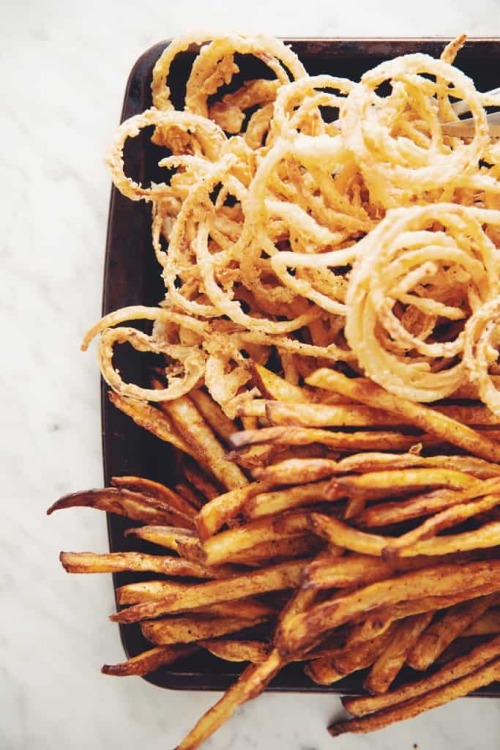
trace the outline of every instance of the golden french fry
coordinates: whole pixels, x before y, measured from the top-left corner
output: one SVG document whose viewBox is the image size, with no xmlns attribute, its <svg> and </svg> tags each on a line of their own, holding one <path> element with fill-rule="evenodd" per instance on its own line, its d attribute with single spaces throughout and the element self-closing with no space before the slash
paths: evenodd
<svg viewBox="0 0 500 750">
<path fill-rule="evenodd" d="M 234 552 L 229 558 L 233 564 L 258 565 L 264 564 L 268 565 L 278 561 L 290 560 L 299 557 L 311 557 L 317 550 L 319 545 L 317 537 L 312 534 L 305 534 L 281 538 L 277 538 L 270 541 L 259 542 L 249 549 L 245 549 L 240 552 Z"/>
<path fill-rule="evenodd" d="M 441 687 L 473 672 L 500 655 L 500 636 L 484 644 L 479 645 L 469 653 L 461 656 L 443 666 L 440 670 L 415 682 L 404 685 L 391 692 L 381 695 L 369 697 L 342 698 L 343 705 L 353 716 L 357 717 L 402 703 Z"/>
<path fill-rule="evenodd" d="M 208 424 L 204 419 L 192 401 L 187 397 L 181 397 L 170 402 L 162 402 L 162 409 L 167 413 L 175 427 L 191 448 L 191 452 L 202 465 L 208 468 L 212 473 L 223 485 L 229 489 L 246 486 L 248 481 L 240 469 L 234 464 L 226 460 L 225 451 Z"/>
<path fill-rule="evenodd" d="M 275 515 L 281 512 L 295 508 L 323 502 L 326 500 L 325 493 L 330 482 L 324 481 L 291 487 L 281 490 L 276 490 L 265 492 L 260 492 L 249 499 L 245 504 L 242 510 L 242 514 L 245 519 L 252 520 L 267 516 Z"/>
<path fill-rule="evenodd" d="M 122 663 L 114 665 L 104 665 L 101 669 L 102 674 L 117 676 L 126 676 L 135 675 L 140 676 L 148 674 L 158 669 L 162 666 L 168 665 L 188 656 L 195 652 L 197 647 L 181 645 L 171 645 L 169 646 L 158 646 L 130 658 L 126 661 Z"/>
<path fill-rule="evenodd" d="M 109 487 L 104 489 L 95 489 L 84 492 L 73 493 L 62 497 L 53 504 L 47 511 L 48 516 L 56 510 L 75 507 L 89 507 L 124 516 L 134 520 L 156 524 L 174 524 L 179 523 L 187 528 L 192 528 L 192 521 L 190 517 L 182 514 L 176 509 L 169 506 L 162 500 L 122 488 Z"/>
<path fill-rule="evenodd" d="M 409 652 L 421 634 L 430 623 L 433 612 L 420 614 L 398 621 L 394 630 L 390 634 L 390 640 L 386 647 L 377 658 L 364 682 L 364 686 L 369 692 L 377 694 L 386 692 L 402 668 Z"/>
<path fill-rule="evenodd" d="M 395 722 L 413 717 L 425 711 L 466 695 L 480 687 L 491 684 L 500 678 L 500 659 L 496 659 L 475 671 L 440 688 L 433 689 L 420 696 L 398 704 L 393 708 L 388 708 L 360 718 L 334 724 L 328 728 L 329 733 L 335 737 L 347 732 L 363 733 L 380 729 Z"/>
<path fill-rule="evenodd" d="M 196 519 L 196 523 L 199 536 L 201 540 L 205 540 L 217 532 L 220 528 L 237 515 L 251 497 L 268 487 L 267 483 L 261 482 L 253 482 L 245 487 L 237 488 L 221 495 L 215 498 L 202 507 Z"/>
<path fill-rule="evenodd" d="M 126 536 L 132 535 L 144 540 L 172 550 L 184 557 L 192 561 L 203 562 L 203 555 L 200 543 L 197 535 L 193 532 L 189 533 L 184 529 L 168 526 L 144 526 L 142 527 L 128 529 L 125 533 Z"/>
<path fill-rule="evenodd" d="M 381 580 L 394 574 L 395 568 L 389 563 L 384 561 L 380 558 L 364 555 L 354 555 L 350 557 L 333 556 L 329 559 L 325 558 L 311 561 L 305 569 L 305 585 L 315 589 L 342 588 L 348 588 Z"/>
<path fill-rule="evenodd" d="M 121 622 L 133 622 L 159 616 L 163 614 L 172 614 L 211 605 L 243 598 L 272 591 L 277 591 L 296 587 L 300 582 L 304 565 L 304 561 L 289 561 L 266 568 L 250 572 L 224 580 L 223 586 L 221 581 L 211 581 L 209 585 L 190 585 L 183 589 L 176 592 L 169 593 L 160 600 L 139 604 L 112 616 L 113 620 Z"/>
<path fill-rule="evenodd" d="M 432 593 L 433 596 L 447 596 L 464 589 L 491 585 L 492 589 L 488 593 L 492 593 L 500 585 L 500 559 L 489 561 L 474 561 L 465 566 L 457 564 L 444 564 L 406 573 L 374 583 L 349 593 L 335 596 L 329 600 L 315 605 L 308 611 L 293 618 L 286 628 L 281 628 L 278 646 L 282 654 L 293 653 L 315 644 L 322 634 L 350 621 L 377 608 L 396 605 L 403 601 L 407 602 L 419 599 Z"/>
<path fill-rule="evenodd" d="M 403 492 L 413 492 L 421 488 L 444 487 L 454 489 L 467 489 L 477 486 L 478 480 L 465 473 L 451 469 L 437 468 L 408 468 L 380 471 L 370 471 L 364 474 L 344 476 L 337 476 L 331 480 L 330 488 L 335 498 L 340 495 L 349 496 L 353 493 L 363 493 L 365 497 L 371 497 L 374 492 L 377 497 L 382 490 L 385 496 L 393 494 L 399 495 Z"/>
<path fill-rule="evenodd" d="M 180 482 L 175 485 L 174 489 L 182 498 L 188 502 L 195 508 L 199 510 L 203 507 L 205 503 L 205 499 L 191 486 L 184 482 Z"/>
<path fill-rule="evenodd" d="M 68 552 L 61 552 L 60 561 L 67 572 L 74 573 L 111 573 L 124 571 L 145 572 L 156 572 L 173 576 L 187 576 L 197 578 L 223 578 L 232 573 L 233 569 L 228 566 L 222 566 L 211 568 L 195 562 L 173 557 L 152 555 L 133 552 L 122 552 L 99 554 L 87 552 L 80 553 Z"/>
<path fill-rule="evenodd" d="M 335 460 L 323 458 L 289 458 L 254 472 L 261 482 L 265 482 L 271 485 L 289 485 L 297 483 L 304 484 L 322 479 L 331 476 L 336 471 L 337 463 Z"/>
<path fill-rule="evenodd" d="M 161 440 L 168 443 L 182 451 L 191 455 L 195 456 L 193 450 L 176 429 L 167 415 L 155 407 L 141 401 L 124 396 L 110 390 L 108 393 L 108 397 L 112 404 L 128 416 L 131 417 L 136 424 L 152 433 Z"/>
<path fill-rule="evenodd" d="M 381 556 L 383 551 L 387 546 L 390 541 L 390 537 L 386 537 L 368 534 L 350 526 L 337 519 L 318 513 L 311 513 L 310 518 L 311 527 L 318 534 L 329 542 L 339 547 L 342 547 L 364 555 Z"/>
<path fill-rule="evenodd" d="M 454 640 L 462 635 L 470 625 L 483 615 L 490 606 L 494 598 L 492 595 L 488 597 L 481 597 L 454 606 L 444 611 L 441 617 L 431 623 L 421 634 L 407 655 L 407 662 L 413 669 L 424 670 L 433 664 L 436 660 Z"/>
<path fill-rule="evenodd" d="M 176 582 L 160 580 L 153 580 L 151 581 L 144 581 L 127 584 L 121 586 L 116 589 L 116 599 L 118 605 L 127 605 L 160 599 L 172 592 L 183 592 L 186 588 L 186 584 Z"/>
<path fill-rule="evenodd" d="M 293 384 L 274 373 L 270 370 L 261 365 L 254 363 L 252 369 L 254 383 L 260 391 L 263 397 L 267 399 L 296 403 L 309 402 L 314 400 L 313 393 Z"/>
<path fill-rule="evenodd" d="M 197 641 L 237 632 L 267 620 L 269 616 L 261 616 L 253 619 L 224 616 L 212 616 L 201 613 L 193 616 L 182 616 L 141 623 L 141 631 L 146 639 L 156 645 L 168 645 L 186 643 L 192 643 Z"/>
<path fill-rule="evenodd" d="M 118 487 L 145 494 L 164 502 L 167 505 L 192 518 L 196 513 L 196 509 L 180 495 L 170 488 L 158 482 L 141 477 L 125 476 L 111 478 L 111 484 Z"/>
<path fill-rule="evenodd" d="M 500 462 L 500 446 L 493 442 L 483 433 L 479 433 L 452 418 L 419 403 L 414 403 L 406 399 L 393 395 L 371 382 L 360 386 L 354 379 L 350 379 L 333 370 L 321 369 L 311 375 L 306 381 L 309 385 L 338 392 L 372 408 L 381 409 L 414 425 L 426 433 L 433 434 L 445 441 L 458 446 L 483 459 L 498 463 Z"/>
<path fill-rule="evenodd" d="M 194 487 L 197 492 L 203 497 L 206 502 L 213 499 L 221 494 L 220 488 L 202 471 L 196 466 L 191 465 L 189 462 L 184 462 L 183 469 L 184 477 L 187 482 Z"/>
<path fill-rule="evenodd" d="M 265 662 L 270 655 L 271 645 L 268 643 L 252 640 L 231 640 L 210 639 L 198 642 L 198 645 L 204 648 L 215 656 L 227 661 L 239 662 L 246 661 L 256 664 Z"/>
<path fill-rule="evenodd" d="M 194 403 L 200 413 L 218 437 L 227 443 L 230 437 L 238 428 L 225 414 L 219 405 L 202 389 L 197 389 L 190 392 L 189 397 Z"/>
<path fill-rule="evenodd" d="M 405 557 L 420 555 L 444 555 L 467 551 L 492 548 L 498 546 L 500 542 L 500 522 L 493 522 L 485 524 L 481 527 L 473 531 L 451 535 L 447 535 L 424 540 L 415 543 L 411 546 L 396 550 L 396 554 Z"/>
</svg>

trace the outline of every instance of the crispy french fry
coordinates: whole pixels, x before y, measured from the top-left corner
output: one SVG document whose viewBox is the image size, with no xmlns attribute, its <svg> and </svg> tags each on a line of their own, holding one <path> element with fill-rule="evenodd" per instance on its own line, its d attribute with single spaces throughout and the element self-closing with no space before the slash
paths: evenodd
<svg viewBox="0 0 500 750">
<path fill-rule="evenodd" d="M 199 536 L 202 541 L 207 539 L 218 531 L 224 525 L 238 514 L 250 498 L 257 494 L 261 491 L 267 489 L 268 485 L 263 482 L 254 482 L 245 487 L 237 488 L 221 495 L 208 502 L 200 511 L 196 519 L 196 523 Z"/>
<path fill-rule="evenodd" d="M 146 523 L 175 525 L 179 523 L 187 528 L 192 528 L 192 522 L 191 517 L 181 514 L 178 510 L 167 505 L 164 501 L 126 489 L 109 487 L 104 489 L 97 489 L 65 495 L 54 503 L 47 511 L 48 516 L 56 510 L 75 507 L 89 507 L 124 516 L 128 518 Z"/>
<path fill-rule="evenodd" d="M 144 581 L 126 584 L 116 589 L 116 599 L 118 605 L 127 605 L 160 599 L 172 592 L 178 592 L 182 593 L 186 588 L 186 584 L 177 582 L 157 580 L 151 581 Z"/>
<path fill-rule="evenodd" d="M 333 556 L 329 559 L 314 560 L 306 567 L 304 584 L 314 589 L 345 588 L 371 583 L 393 575 L 394 567 L 381 559 L 363 555 L 356 555 L 349 557 Z"/>
<path fill-rule="evenodd" d="M 220 488 L 202 471 L 196 466 L 194 466 L 188 462 L 185 462 L 183 466 L 184 477 L 187 482 L 194 487 L 199 494 L 203 497 L 206 502 L 213 499 L 221 494 Z"/>
<path fill-rule="evenodd" d="M 247 549 L 251 549 L 256 544 L 264 542 L 271 542 L 293 536 L 301 535 L 306 531 L 310 531 L 309 520 L 309 514 L 301 510 L 294 510 L 277 518 L 273 517 L 267 517 L 252 521 L 243 526 L 227 530 L 209 538 L 202 544 L 207 565 L 216 565 L 233 558 L 234 554 L 238 554 Z"/>
<path fill-rule="evenodd" d="M 372 408 L 382 409 L 414 425 L 426 433 L 433 434 L 445 441 L 458 446 L 483 459 L 494 462 L 500 462 L 500 446 L 491 440 L 483 433 L 479 433 L 458 421 L 429 407 L 392 395 L 373 383 L 358 385 L 354 379 L 350 379 L 332 370 L 320 369 L 311 375 L 306 381 L 309 385 L 338 392 Z"/>
<path fill-rule="evenodd" d="M 265 662 L 269 656 L 271 651 L 271 644 L 253 640 L 231 640 L 210 639 L 198 642 L 198 645 L 204 648 L 215 656 L 227 661 L 238 662 L 247 661 L 256 664 Z"/>
<path fill-rule="evenodd" d="M 381 556 L 383 551 L 387 546 L 390 541 L 390 537 L 386 537 L 365 533 L 350 526 L 337 519 L 318 513 L 311 513 L 310 518 L 310 523 L 313 530 L 323 538 L 334 545 L 345 548 L 364 555 Z"/>
<path fill-rule="evenodd" d="M 424 670 L 433 664 L 436 660 L 455 639 L 463 634 L 471 624 L 483 615 L 490 606 L 494 598 L 492 595 L 488 597 L 481 597 L 454 606 L 444 611 L 441 617 L 434 621 L 424 630 L 407 655 L 407 662 L 413 669 Z"/>
<path fill-rule="evenodd" d="M 171 664 L 194 653 L 197 647 L 182 645 L 171 645 L 169 646 L 158 646 L 130 658 L 125 662 L 114 665 L 103 665 L 101 671 L 103 674 L 116 676 L 129 676 L 134 675 L 139 676 L 151 673 L 156 670 L 165 665 Z"/>
<path fill-rule="evenodd" d="M 342 698 L 342 702 L 344 706 L 353 716 L 357 717 L 399 704 L 439 688 L 475 671 L 500 655 L 500 636 L 484 644 L 479 645 L 469 653 L 459 657 L 445 665 L 438 671 L 415 682 L 404 685 L 393 691 L 382 695 L 367 697 Z"/>
<path fill-rule="evenodd" d="M 151 555 L 133 552 L 97 554 L 88 552 L 77 553 L 71 552 L 61 552 L 60 561 L 67 572 L 74 573 L 111 573 L 124 571 L 145 572 L 156 572 L 173 576 L 187 576 L 197 578 L 224 578 L 232 573 L 233 569 L 227 566 L 221 566 L 213 568 L 209 568 L 198 563 L 173 557 Z"/>
<path fill-rule="evenodd" d="M 459 524 L 468 519 L 490 510 L 500 504 L 500 494 L 488 495 L 480 499 L 455 505 L 433 516 L 411 531 L 390 542 L 382 554 L 387 558 L 394 554 L 398 554 L 403 550 L 410 547 L 419 542 L 433 536 L 446 529 Z"/>
<path fill-rule="evenodd" d="M 363 493 L 365 497 L 371 497 L 373 493 L 378 496 L 382 490 L 385 496 L 405 492 L 412 492 L 422 488 L 443 487 L 454 489 L 466 489 L 474 487 L 479 483 L 477 479 L 459 471 L 441 468 L 409 468 L 380 471 L 370 471 L 364 474 L 344 476 L 337 476 L 331 480 L 329 492 L 331 491 L 334 497 L 342 496 L 350 496 L 354 493 Z"/>
<path fill-rule="evenodd" d="M 252 548 L 234 552 L 229 558 L 233 564 L 260 565 L 264 564 L 268 565 L 279 560 L 289 560 L 299 557 L 311 557 L 318 549 L 319 545 L 317 537 L 311 534 L 306 534 L 302 535 L 292 536 L 257 543 Z"/>
<path fill-rule="evenodd" d="M 297 483 L 303 484 L 320 480 L 333 475 L 336 470 L 337 462 L 334 460 L 322 458 L 292 458 L 284 460 L 260 470 L 254 472 L 257 477 L 262 481 L 272 485 L 289 485 Z"/>
<path fill-rule="evenodd" d="M 432 596 L 445 596 L 455 593 L 457 590 L 492 585 L 492 591 L 483 593 L 492 593 L 500 585 L 500 560 L 470 562 L 467 566 L 456 564 L 447 564 L 425 568 L 380 581 L 346 594 L 335 596 L 331 599 L 313 606 L 308 612 L 297 615 L 280 633 L 279 650 L 286 655 L 314 645 L 322 634 L 350 621 L 377 608 L 396 605 L 403 601 L 418 600 L 432 592 Z"/>
<path fill-rule="evenodd" d="M 265 398 L 281 401 L 286 401 L 298 403 L 313 401 L 313 393 L 293 384 L 261 365 L 254 363 L 252 369 L 254 383 Z"/>
<path fill-rule="evenodd" d="M 500 522 L 485 523 L 481 528 L 472 531 L 438 537 L 417 542 L 411 546 L 396 550 L 396 554 L 405 557 L 419 555 L 443 555 L 466 551 L 492 548 L 498 546 L 500 542 Z"/>
<path fill-rule="evenodd" d="M 237 632 L 267 620 L 269 616 L 261 616 L 252 621 L 246 618 L 224 616 L 216 617 L 200 614 L 190 616 L 182 616 L 141 623 L 141 631 L 146 639 L 156 645 L 168 645 L 180 643 L 191 643 L 201 640 Z"/>
<path fill-rule="evenodd" d="M 203 562 L 203 555 L 200 543 L 197 536 L 194 532 L 188 533 L 187 530 L 169 526 L 145 526 L 141 527 L 128 529 L 125 533 L 126 536 L 132 535 L 144 540 L 172 550 L 180 554 L 181 556 L 194 561 Z"/>
<path fill-rule="evenodd" d="M 492 608 L 487 611 L 479 618 L 474 622 L 462 633 L 463 637 L 482 636 L 500 633 L 500 608 Z"/>
<path fill-rule="evenodd" d="M 207 467 L 222 484 L 229 489 L 246 486 L 248 481 L 240 469 L 234 464 L 226 460 L 224 449 L 208 424 L 204 419 L 192 401 L 187 397 L 181 397 L 170 402 L 162 402 L 162 408 L 169 416 L 176 429 L 180 433 L 191 448 L 191 452 L 202 465 Z"/>
<path fill-rule="evenodd" d="M 421 634 L 430 623 L 433 612 L 420 614 L 398 621 L 394 630 L 391 634 L 389 643 L 375 661 L 364 683 L 364 687 L 370 692 L 377 694 L 386 692 L 399 673 L 404 664 L 408 654 Z"/>
<path fill-rule="evenodd" d="M 179 433 L 174 426 L 172 422 L 165 413 L 155 407 L 140 401 L 120 395 L 115 392 L 110 390 L 108 393 L 108 397 L 112 404 L 128 416 L 132 418 L 137 425 L 147 430 L 163 441 L 169 443 L 176 448 L 188 454 L 195 456 L 195 454 L 190 446 Z"/>
<path fill-rule="evenodd" d="M 242 510 L 244 518 L 250 520 L 272 515 L 295 508 L 323 502 L 326 500 L 325 495 L 329 482 L 325 481 L 291 487 L 281 490 L 277 490 L 266 492 L 261 492 L 251 497 L 245 504 Z"/>
<path fill-rule="evenodd" d="M 111 477 L 111 484 L 116 487 L 123 488 L 150 496 L 164 502 L 167 505 L 192 518 L 196 515 L 196 509 L 180 495 L 170 488 L 158 482 L 141 477 L 127 476 L 115 477 Z"/>
<path fill-rule="evenodd" d="M 184 482 L 179 482 L 174 487 L 175 491 L 184 499 L 188 502 L 195 508 L 199 510 L 204 506 L 205 502 L 205 498 L 200 495 L 193 487 L 188 484 Z"/>
<path fill-rule="evenodd" d="M 169 593 L 160 600 L 137 605 L 112 616 L 113 620 L 121 622 L 133 622 L 162 615 L 188 611 L 194 608 L 211 605 L 243 598 L 272 591 L 277 591 L 296 587 L 300 582 L 304 565 L 303 560 L 287 562 L 259 570 L 253 571 L 223 581 L 211 581 L 209 585 L 190 585 L 178 592 Z"/>
<path fill-rule="evenodd" d="M 194 403 L 198 410 L 217 436 L 225 442 L 228 442 L 230 437 L 238 428 L 225 414 L 219 405 L 202 389 L 197 389 L 190 392 L 189 397 Z"/>
</svg>

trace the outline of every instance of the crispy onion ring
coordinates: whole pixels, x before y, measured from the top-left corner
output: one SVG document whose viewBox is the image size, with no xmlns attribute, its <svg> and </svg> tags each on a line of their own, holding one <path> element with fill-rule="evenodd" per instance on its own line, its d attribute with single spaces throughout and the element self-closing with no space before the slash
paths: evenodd
<svg viewBox="0 0 500 750">
<path fill-rule="evenodd" d="M 500 346 L 500 297 L 495 297 L 477 310 L 467 323 L 465 331 L 465 343 L 464 360 L 470 379 L 477 387 L 481 399 L 495 415 L 500 415 L 500 392 L 496 387 L 490 372 L 491 366 L 497 364 Z"/>
</svg>

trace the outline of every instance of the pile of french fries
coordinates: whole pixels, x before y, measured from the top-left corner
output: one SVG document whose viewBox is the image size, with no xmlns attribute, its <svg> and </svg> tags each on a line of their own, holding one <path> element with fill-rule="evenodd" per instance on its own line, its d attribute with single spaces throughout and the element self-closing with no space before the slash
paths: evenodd
<svg viewBox="0 0 500 750">
<path fill-rule="evenodd" d="M 137 540 L 137 551 L 102 554 L 62 552 L 61 561 L 67 572 L 82 573 L 131 571 L 151 574 L 142 582 L 125 584 L 116 591 L 120 610 L 110 618 L 118 623 L 138 623 L 152 649 L 102 671 L 114 675 L 143 675 L 204 650 L 223 660 L 248 663 L 238 680 L 178 746 L 178 750 L 195 749 L 230 717 L 237 707 L 259 694 L 285 664 L 301 661 L 310 679 L 324 686 L 364 669 L 366 695 L 342 700 L 352 717 L 328 728 L 333 737 L 345 732 L 368 732 L 442 704 L 500 679 L 500 452 L 498 420 L 488 410 L 469 401 L 423 406 L 390 394 L 363 378 L 349 378 L 331 369 L 316 369 L 300 387 L 257 364 L 252 365 L 253 383 L 259 398 L 241 399 L 236 420 L 230 420 L 203 388 L 157 407 L 110 392 L 109 397 L 117 408 L 180 452 L 181 477 L 172 488 L 140 477 L 114 477 L 111 487 L 62 497 L 48 511 L 84 505 L 128 517 L 133 523 L 126 533 Z M 158 546 L 156 555 L 141 552 L 141 540 Z"/>
</svg>

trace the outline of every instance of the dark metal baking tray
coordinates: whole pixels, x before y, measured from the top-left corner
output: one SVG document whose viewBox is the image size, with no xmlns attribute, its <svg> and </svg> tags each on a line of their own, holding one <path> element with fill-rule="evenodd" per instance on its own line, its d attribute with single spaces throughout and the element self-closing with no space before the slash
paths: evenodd
<svg viewBox="0 0 500 750">
<path fill-rule="evenodd" d="M 165 293 L 151 244 L 150 209 L 145 203 L 129 201 L 113 187 L 110 203 L 104 276 L 103 314 L 127 305 L 142 304 L 156 305 Z M 290 40 L 291 44 L 310 74 L 325 73 L 357 80 L 368 68 L 399 55 L 419 51 L 438 57 L 448 39 L 320 39 Z M 102 429 L 104 476 L 107 485 L 114 475 L 140 475 L 170 484 L 175 477 L 173 453 L 168 446 L 138 427 L 127 417 L 109 404 L 106 385 L 102 383 Z M 164 667 L 144 678 L 158 686 L 179 689 L 212 690 L 226 689 L 241 673 L 237 665 L 219 660 L 206 653 L 200 652 L 172 666 Z M 458 66 L 473 78 L 480 91 L 498 86 L 498 67 L 494 61 L 500 61 L 500 39 L 478 39 L 468 41 L 459 56 Z M 150 84 L 153 66 L 168 42 L 162 42 L 147 50 L 135 63 L 127 84 L 121 117 L 122 121 L 151 106 Z M 267 689 L 275 691 L 353 693 L 362 692 L 363 673 L 354 674 L 329 687 L 318 686 L 306 677 L 300 665 L 290 665 L 279 674 Z M 155 151 L 146 138 L 137 138 L 126 152 L 127 173 L 140 180 L 161 179 L 155 167 Z M 107 515 L 111 551 L 141 550 L 159 552 L 158 548 L 123 534 L 133 523 L 119 516 Z M 118 365 L 128 380 L 144 383 L 150 370 L 145 358 L 134 357 L 129 347 L 123 345 L 117 356 Z M 151 646 L 142 636 L 138 625 L 121 625 L 120 630 L 123 646 L 128 656 L 136 655 Z M 181 97 L 192 57 L 187 52 L 175 63 L 169 80 L 174 99 Z M 122 573 L 113 576 L 115 587 L 149 577 L 141 574 Z M 482 695 L 500 696 L 500 683 L 477 692 Z"/>
</svg>

